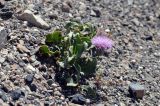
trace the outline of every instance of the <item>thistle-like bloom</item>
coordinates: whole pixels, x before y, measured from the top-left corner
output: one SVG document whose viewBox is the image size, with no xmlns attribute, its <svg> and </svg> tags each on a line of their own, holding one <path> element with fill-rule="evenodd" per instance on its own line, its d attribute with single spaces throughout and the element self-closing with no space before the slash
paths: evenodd
<svg viewBox="0 0 160 106">
<path fill-rule="evenodd" d="M 113 41 L 107 37 L 104 33 L 101 33 L 97 34 L 97 35 L 93 37 L 91 41 L 93 45 L 95 45 L 96 48 L 102 50 L 104 50 L 112 48 L 113 44 Z"/>
</svg>

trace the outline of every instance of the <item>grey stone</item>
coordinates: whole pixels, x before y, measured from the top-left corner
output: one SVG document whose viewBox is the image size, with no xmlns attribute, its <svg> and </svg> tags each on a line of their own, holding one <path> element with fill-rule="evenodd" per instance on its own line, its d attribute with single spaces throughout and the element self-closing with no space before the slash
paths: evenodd
<svg viewBox="0 0 160 106">
<path fill-rule="evenodd" d="M 3 63 L 5 60 L 5 58 L 0 56 L 0 63 Z"/>
<path fill-rule="evenodd" d="M 29 58 L 30 62 L 32 62 L 32 63 L 36 61 L 36 59 L 34 55 Z"/>
<path fill-rule="evenodd" d="M 78 3 L 80 4 L 79 9 L 79 10 L 84 11 L 85 11 L 87 7 L 85 6 L 87 5 L 82 2 Z"/>
<path fill-rule="evenodd" d="M 81 105 L 84 105 L 86 103 L 86 99 L 83 95 L 79 94 L 74 94 L 76 95 L 73 95 L 71 100 L 73 104 L 74 103 L 79 104 Z"/>
<path fill-rule="evenodd" d="M 52 82 L 51 87 L 55 88 L 59 86 L 55 83 L 53 83 Z"/>
<path fill-rule="evenodd" d="M 61 93 L 58 91 L 54 91 L 54 96 L 61 96 Z"/>
<path fill-rule="evenodd" d="M 4 0 L 0 0 L 0 8 L 3 8 L 5 5 L 5 1 Z"/>
<path fill-rule="evenodd" d="M 31 64 L 35 67 L 40 65 L 40 62 L 36 60 L 34 63 Z"/>
<path fill-rule="evenodd" d="M 90 15 L 96 17 L 100 17 L 101 16 L 101 12 L 99 8 L 94 8 L 93 10 L 92 8 Z"/>
<path fill-rule="evenodd" d="M 133 18 L 135 19 L 132 19 L 132 22 L 137 26 L 141 25 L 140 24 L 139 20 L 137 18 Z"/>
<path fill-rule="evenodd" d="M 53 12 L 50 12 L 48 16 L 49 16 L 50 19 L 58 19 L 58 12 L 56 10 L 53 14 Z"/>
<path fill-rule="evenodd" d="M 133 0 L 128 0 L 128 5 L 132 5 L 133 4 Z"/>
<path fill-rule="evenodd" d="M 94 106 L 106 106 L 103 104 L 97 104 Z"/>
<path fill-rule="evenodd" d="M 52 79 L 48 79 L 47 82 L 47 83 L 50 87 L 52 85 L 54 81 Z"/>
<path fill-rule="evenodd" d="M 37 70 L 31 65 L 29 64 L 23 69 L 29 73 L 35 72 Z"/>
<path fill-rule="evenodd" d="M 92 9 L 90 15 L 92 16 L 96 16 L 96 14 Z"/>
<path fill-rule="evenodd" d="M 9 64 L 5 64 L 7 65 L 3 68 L 7 71 L 9 71 L 11 68 Z M 5 62 L 4 61 L 4 63 L 5 63 Z"/>
<path fill-rule="evenodd" d="M 69 103 L 69 106 L 83 106 L 81 105 L 76 104 L 72 103 Z"/>
<path fill-rule="evenodd" d="M 36 92 L 37 91 L 37 87 L 36 84 L 32 84 L 30 85 L 29 86 L 30 90 Z"/>
<path fill-rule="evenodd" d="M 120 106 L 127 106 L 122 102 L 120 102 Z"/>
<path fill-rule="evenodd" d="M 22 91 L 20 89 L 16 89 L 16 90 L 11 91 L 11 98 L 14 100 L 18 100 L 22 95 Z"/>
<path fill-rule="evenodd" d="M 63 2 L 61 9 L 62 7 L 62 11 L 65 12 L 69 13 L 70 11 L 70 6 L 68 4 L 64 3 Z"/>
<path fill-rule="evenodd" d="M 142 99 L 145 93 L 145 89 L 143 85 L 141 85 L 138 83 L 131 83 L 129 86 L 129 91 L 132 97 L 133 96 L 134 98 L 141 99 Z"/>
<path fill-rule="evenodd" d="M 8 19 L 12 17 L 13 13 L 13 7 L 7 6 L 6 6 L 0 10 L 0 17 L 3 19 Z"/>
<path fill-rule="evenodd" d="M 18 63 L 20 64 L 19 65 L 22 67 L 24 67 L 26 64 L 22 61 Z"/>
<path fill-rule="evenodd" d="M 156 57 L 160 57 L 160 52 L 155 52 L 154 55 Z"/>
<path fill-rule="evenodd" d="M 1 99 L 0 100 L 0 106 L 10 106 L 6 103 Z"/>
<path fill-rule="evenodd" d="M 27 84 L 31 84 L 33 81 L 34 75 L 32 74 L 28 74 L 25 78 L 26 85 Z"/>
<path fill-rule="evenodd" d="M 0 90 L 0 97 L 5 103 L 8 99 L 4 91 L 2 90 Z"/>
<path fill-rule="evenodd" d="M 8 34 L 5 28 L 0 26 L 0 49 L 3 48 L 6 43 Z"/>
<path fill-rule="evenodd" d="M 91 102 L 91 100 L 90 99 L 86 99 L 86 104 L 90 104 Z"/>
</svg>

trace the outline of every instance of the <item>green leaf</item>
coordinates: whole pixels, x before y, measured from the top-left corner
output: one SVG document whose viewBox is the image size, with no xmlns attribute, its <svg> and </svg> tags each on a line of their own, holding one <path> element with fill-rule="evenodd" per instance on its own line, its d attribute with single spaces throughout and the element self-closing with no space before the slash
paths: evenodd
<svg viewBox="0 0 160 106">
<path fill-rule="evenodd" d="M 78 36 L 80 35 L 76 36 L 75 41 L 76 44 L 82 44 L 83 41 L 82 41 L 80 36 Z"/>
<path fill-rule="evenodd" d="M 79 84 L 75 83 L 74 84 L 73 77 L 72 79 L 71 77 L 67 79 L 67 86 L 74 87 L 75 87 Z"/>
<path fill-rule="evenodd" d="M 58 62 L 58 65 L 62 68 L 64 68 L 65 67 L 64 62 Z"/>
<path fill-rule="evenodd" d="M 75 55 L 70 56 L 72 57 L 68 57 L 68 62 L 72 62 L 74 60 L 75 56 Z"/>
<path fill-rule="evenodd" d="M 94 99 L 98 98 L 97 97 L 97 94 L 95 89 L 92 88 L 88 85 L 83 85 L 81 86 L 82 92 L 83 93 L 85 93 L 87 97 Z"/>
<path fill-rule="evenodd" d="M 68 30 L 73 30 L 74 28 L 79 26 L 79 23 L 74 21 L 72 21 L 68 22 L 65 26 L 65 28 Z"/>
<path fill-rule="evenodd" d="M 52 33 L 47 35 L 46 38 L 46 42 L 48 43 L 52 43 L 56 44 L 61 43 L 62 36 L 60 31 L 55 31 Z"/>
<path fill-rule="evenodd" d="M 91 43 L 91 39 L 88 37 L 81 37 L 81 40 L 84 42 Z"/>
<path fill-rule="evenodd" d="M 78 64 L 74 64 L 74 66 L 77 71 L 77 82 L 79 82 L 80 78 L 81 66 Z"/>
<path fill-rule="evenodd" d="M 83 44 L 77 44 L 75 45 L 74 46 L 74 50 L 73 50 L 75 55 L 76 55 L 77 58 L 80 58 L 82 54 L 85 49 Z"/>
<path fill-rule="evenodd" d="M 84 48 L 87 50 L 89 46 L 87 42 L 83 42 Z"/>
<path fill-rule="evenodd" d="M 69 51 L 72 55 L 73 53 L 73 46 L 69 46 Z"/>
<path fill-rule="evenodd" d="M 53 54 L 53 52 L 48 49 L 50 48 L 46 45 L 42 45 L 39 50 L 42 54 L 49 56 Z"/>
<path fill-rule="evenodd" d="M 72 31 L 68 33 L 68 36 L 69 40 L 72 39 L 74 33 Z"/>
<path fill-rule="evenodd" d="M 81 70 L 84 74 L 85 75 L 87 76 L 92 74 L 95 73 L 96 69 L 97 62 L 96 58 L 84 59 L 86 58 L 82 59 L 79 61 L 79 65 L 81 66 Z"/>
<path fill-rule="evenodd" d="M 53 54 L 55 58 L 60 57 L 61 53 L 61 52 L 57 50 L 51 53 Z"/>
</svg>

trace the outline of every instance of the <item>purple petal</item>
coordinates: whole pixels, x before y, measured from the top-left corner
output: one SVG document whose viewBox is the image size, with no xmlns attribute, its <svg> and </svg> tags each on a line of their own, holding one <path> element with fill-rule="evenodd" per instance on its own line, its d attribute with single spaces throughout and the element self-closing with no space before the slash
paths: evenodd
<svg viewBox="0 0 160 106">
<path fill-rule="evenodd" d="M 108 49 L 112 48 L 113 44 L 113 41 L 106 36 L 104 35 L 97 35 L 93 37 L 91 41 L 93 45 L 96 45 L 94 46 L 98 49 Z"/>
</svg>

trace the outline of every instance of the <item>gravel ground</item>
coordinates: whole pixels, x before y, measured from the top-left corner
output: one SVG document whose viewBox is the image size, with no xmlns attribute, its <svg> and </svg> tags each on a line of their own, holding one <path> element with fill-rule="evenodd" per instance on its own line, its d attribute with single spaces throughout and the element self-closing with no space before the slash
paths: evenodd
<svg viewBox="0 0 160 106">
<path fill-rule="evenodd" d="M 96 100 L 92 101 L 91 97 L 86 99 L 87 103 L 84 105 L 99 106 L 159 106 L 160 102 L 160 61 L 160 0 L 77 0 L 22 0 L 0 0 L 0 78 L 0 106 L 50 106 L 57 106 L 57 104 L 64 106 L 73 105 L 71 106 L 76 106 L 76 104 L 71 104 L 68 98 L 63 95 L 63 90 L 55 80 L 55 73 L 54 66 L 44 63 L 38 59 L 36 53 L 39 47 L 44 41 L 45 35 L 57 28 L 63 28 L 63 26 L 68 20 L 72 19 L 83 22 L 91 22 L 93 25 L 101 27 L 111 34 L 110 36 L 115 43 L 114 47 L 109 55 L 101 57 L 101 61 L 98 63 L 102 65 L 98 71 L 104 70 L 102 71 L 100 81 L 100 87 L 96 90 L 100 97 Z M 144 99 L 136 100 L 129 96 L 128 87 L 131 82 L 137 82 L 145 86 L 145 94 L 143 98 Z M 39 21 L 33 20 L 29 19 L 35 17 L 23 17 L 24 10 L 30 10 L 33 14 L 31 15 L 40 15 L 43 20 Z M 91 79 L 92 84 L 95 79 Z"/>
</svg>

